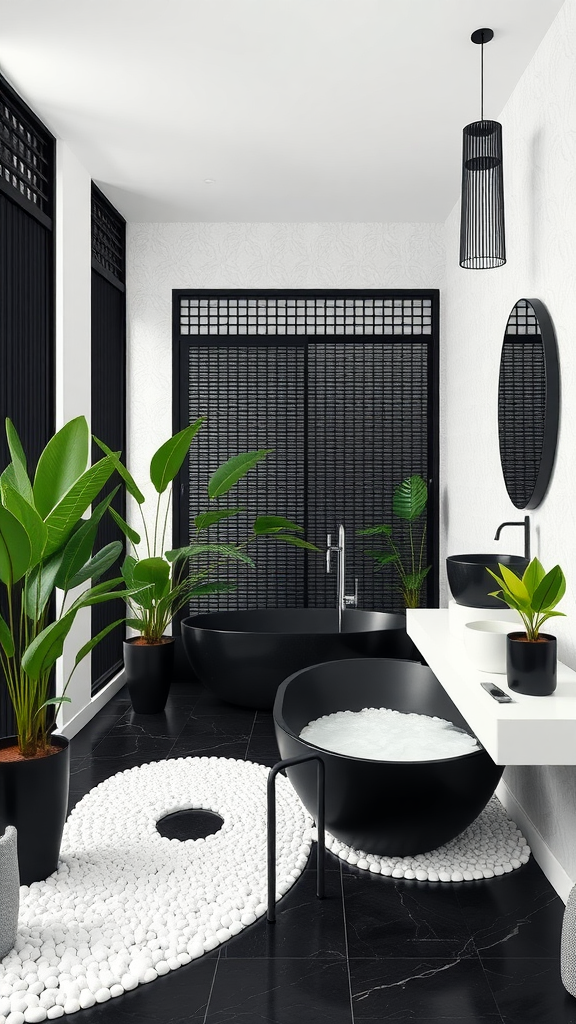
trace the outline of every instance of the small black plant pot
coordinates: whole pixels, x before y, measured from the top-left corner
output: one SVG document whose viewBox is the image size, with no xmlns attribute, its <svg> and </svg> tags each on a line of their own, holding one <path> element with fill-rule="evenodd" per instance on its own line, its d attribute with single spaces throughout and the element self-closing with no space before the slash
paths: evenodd
<svg viewBox="0 0 576 1024">
<path fill-rule="evenodd" d="M 528 641 L 524 632 L 513 632 L 507 636 L 507 681 L 510 689 L 522 694 L 540 696 L 550 695 L 556 689 L 557 657 L 557 642 L 555 636 L 539 633 L 539 641 Z"/>
<path fill-rule="evenodd" d="M 134 712 L 138 714 L 157 714 L 164 710 L 171 685 L 174 656 L 175 641 L 173 637 L 163 637 L 162 642 L 155 644 L 147 644 L 135 643 L 141 638 L 137 637 L 124 641 L 124 656 L 125 676 Z"/>
<path fill-rule="evenodd" d="M 69 740 L 64 737 L 52 735 L 49 742 L 59 750 L 47 756 L 27 759 L 0 762 L 0 835 L 9 824 L 17 828 L 17 844 L 20 884 L 25 885 L 45 879 L 57 869 L 63 829 L 66 818 L 69 788 L 70 760 Z M 0 749 L 16 746 L 16 736 L 0 739 Z"/>
</svg>

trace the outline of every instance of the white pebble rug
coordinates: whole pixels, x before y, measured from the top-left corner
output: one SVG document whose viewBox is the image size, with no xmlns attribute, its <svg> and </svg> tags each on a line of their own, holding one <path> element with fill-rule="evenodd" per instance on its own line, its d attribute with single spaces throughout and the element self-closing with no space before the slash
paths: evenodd
<svg viewBox="0 0 576 1024">
<path fill-rule="evenodd" d="M 34 1024 L 104 1002 L 182 966 L 234 936 L 266 913 L 266 786 L 269 768 L 251 762 L 217 757 L 189 758 L 153 762 L 118 773 L 90 791 L 71 812 L 65 827 L 58 870 L 46 880 L 21 889 L 19 926 L 16 946 L 0 964 L 0 1024 Z M 288 891 L 304 868 L 311 848 L 311 821 L 287 778 L 277 776 L 277 900 Z M 221 829 L 205 838 L 183 841 L 161 837 L 155 825 L 160 818 L 188 807 L 214 811 L 224 820 Z"/>
<path fill-rule="evenodd" d="M 531 851 L 520 831 L 509 817 L 498 799 L 494 795 L 480 815 L 466 830 L 454 839 L 430 852 L 407 857 L 379 856 L 352 849 L 327 834 L 325 846 L 344 861 L 356 867 L 389 877 L 436 882 L 459 882 L 486 879 L 512 872 L 528 862 Z"/>
</svg>

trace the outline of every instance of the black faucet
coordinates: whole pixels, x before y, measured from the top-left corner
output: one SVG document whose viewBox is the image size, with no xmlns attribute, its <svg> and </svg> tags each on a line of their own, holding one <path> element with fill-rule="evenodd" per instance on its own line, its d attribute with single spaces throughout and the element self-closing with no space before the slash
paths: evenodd
<svg viewBox="0 0 576 1024">
<path fill-rule="evenodd" d="M 501 529 L 507 526 L 523 526 L 524 530 L 524 556 L 527 561 L 530 562 L 530 517 L 526 515 L 523 521 L 505 522 L 498 526 L 494 539 L 499 540 Z"/>
</svg>

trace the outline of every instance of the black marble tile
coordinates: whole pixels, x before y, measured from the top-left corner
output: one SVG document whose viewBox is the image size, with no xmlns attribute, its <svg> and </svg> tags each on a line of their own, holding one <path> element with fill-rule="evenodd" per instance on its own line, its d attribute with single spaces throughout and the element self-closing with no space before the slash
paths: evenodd
<svg viewBox="0 0 576 1024">
<path fill-rule="evenodd" d="M 343 865 L 343 881 L 349 957 L 440 957 L 449 959 L 469 956 L 476 952 L 465 917 L 459 905 L 454 885 L 442 886 L 433 883 L 411 882 L 398 882 Z"/>
<path fill-rule="evenodd" d="M 505 1024 L 576 1024 L 576 1000 L 567 993 L 561 983 L 559 959 L 555 957 L 548 959 L 515 957 L 506 955 L 495 958 L 482 958 L 486 976 Z"/>
<path fill-rule="evenodd" d="M 164 711 L 157 714 L 137 714 L 131 708 L 108 734 L 110 738 L 123 736 L 138 735 L 153 737 L 160 737 L 176 739 L 185 727 L 190 718 L 192 711 L 192 705 L 189 709 L 186 704 L 176 704 L 168 702 Z M 95 752 L 96 756 L 101 756 L 98 748 Z"/>
<path fill-rule="evenodd" d="M 478 956 L 460 958 L 387 958 L 355 959 L 351 957 L 349 961 L 355 1022 L 376 1019 L 383 1021 L 412 1021 L 418 1024 L 423 1020 L 433 1020 L 447 1022 L 459 1017 L 471 1022 L 487 1017 L 498 1020 L 498 1008 Z"/>
<path fill-rule="evenodd" d="M 347 967 L 344 960 L 335 961 L 301 958 L 232 959 L 220 957 L 206 1019 L 206 1024 L 352 1024 Z"/>
<path fill-rule="evenodd" d="M 245 711 L 246 709 L 240 708 L 221 699 L 203 687 L 202 692 L 195 706 L 194 712 L 197 716 L 204 715 L 213 715 L 233 713 L 235 711 Z"/>
<path fill-rule="evenodd" d="M 81 1011 L 82 1024 L 138 1024 L 142 1021 L 152 1024 L 203 1024 L 218 960 L 217 952 L 208 954 L 190 964 L 157 979 L 153 983 L 141 986 L 105 1003 Z"/>
<path fill-rule="evenodd" d="M 170 752 L 174 742 L 174 737 L 170 735 L 165 735 L 165 723 L 161 723 L 161 735 L 151 734 L 148 728 L 138 725 L 123 724 L 123 722 L 111 729 L 98 745 L 94 752 L 93 759 L 115 759 L 118 763 L 118 770 L 131 766 L 123 762 L 132 759 L 133 764 L 162 759 Z"/>
<path fill-rule="evenodd" d="M 120 715 L 96 716 L 78 733 L 70 741 L 70 752 L 71 758 L 77 758 L 92 755 L 101 741 L 117 724 L 124 717 L 125 711 Z"/>
<path fill-rule="evenodd" d="M 509 874 L 480 882 L 463 883 L 457 887 L 458 900 L 467 920 L 477 948 L 481 955 L 503 955 L 515 957 L 559 957 L 561 931 L 564 905 L 532 858 L 527 865 Z"/>
<path fill-rule="evenodd" d="M 293 887 L 276 905 L 276 922 L 272 925 L 262 919 L 246 929 L 222 947 L 222 956 L 234 958 L 241 957 L 305 957 L 333 960 L 346 957 L 346 949 L 340 875 L 334 872 L 326 875 L 326 899 L 318 900 L 316 896 L 316 878 L 314 872 L 303 872 Z"/>
<path fill-rule="evenodd" d="M 237 709 L 237 712 L 228 712 L 209 715 L 197 715 L 194 710 L 186 721 L 184 728 L 179 738 L 184 740 L 190 737 L 211 735 L 218 736 L 233 736 L 238 740 L 244 739 L 248 741 L 252 733 L 255 712 L 248 709 Z"/>
<path fill-rule="evenodd" d="M 178 739 L 173 745 L 168 758 L 193 756 L 218 757 L 228 757 L 242 760 L 245 758 L 247 743 L 245 739 L 237 740 L 235 736 L 215 736 L 210 733 L 186 739 Z"/>
</svg>

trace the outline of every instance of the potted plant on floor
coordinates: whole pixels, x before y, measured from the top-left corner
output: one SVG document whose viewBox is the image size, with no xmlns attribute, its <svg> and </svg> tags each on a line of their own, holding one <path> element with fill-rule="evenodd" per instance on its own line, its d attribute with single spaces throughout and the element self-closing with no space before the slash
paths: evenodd
<svg viewBox="0 0 576 1024">
<path fill-rule="evenodd" d="M 80 608 L 127 595 L 122 576 L 99 584 L 97 580 L 115 562 L 123 547 L 116 541 L 93 554 L 97 527 L 115 493 L 109 495 L 95 507 L 88 519 L 82 517 L 115 469 L 115 458 L 107 456 L 91 466 L 89 462 L 90 433 L 84 416 L 66 423 L 49 441 L 39 459 L 32 481 L 28 473 L 27 460 L 17 432 L 9 419 L 5 425 L 11 461 L 0 477 L 0 664 L 16 725 L 16 735 L 0 740 L 0 834 L 8 824 L 17 827 L 20 874 L 22 885 L 44 878 L 56 869 L 67 805 L 69 773 L 68 739 L 54 735 L 54 706 L 68 700 L 69 677 L 60 696 L 51 696 L 51 673 Z M 73 670 L 112 627 L 113 623 L 77 651 Z M 53 595 L 60 590 L 60 599 L 54 611 Z M 90 580 L 91 584 L 79 593 L 78 588 Z"/>
<path fill-rule="evenodd" d="M 392 525 L 377 525 L 364 528 L 357 531 L 358 536 L 381 536 L 384 543 L 384 550 L 370 549 L 364 552 L 377 563 L 377 568 L 381 569 L 388 565 L 392 565 L 398 574 L 400 591 L 406 608 L 419 608 L 422 588 L 431 566 L 424 564 L 426 553 L 426 520 L 422 518 L 426 509 L 428 493 L 426 483 L 420 475 L 413 475 L 404 479 L 396 488 L 393 495 L 393 512 L 397 518 L 408 523 L 409 553 L 407 558 L 403 557 L 398 545 L 392 536 L 393 530 Z"/>
<path fill-rule="evenodd" d="M 239 544 L 212 543 L 199 541 L 177 549 L 165 551 L 165 539 L 171 499 L 171 484 L 184 463 L 191 444 L 206 418 L 201 417 L 167 441 L 153 454 L 150 465 L 150 481 L 157 494 L 153 521 L 147 521 L 143 508 L 145 497 L 129 472 L 107 446 L 96 439 L 102 450 L 116 461 L 117 468 L 139 509 L 142 521 L 144 554 L 138 552 L 143 538 L 111 508 L 110 512 L 132 546 L 133 552 L 126 557 L 121 572 L 132 595 L 128 598 L 130 614 L 126 621 L 139 635 L 124 642 L 124 653 L 126 680 L 135 713 L 152 714 L 163 711 L 169 693 L 174 652 L 174 638 L 166 633 L 175 615 L 195 597 L 236 588 L 234 583 L 216 578 L 223 564 L 235 561 L 254 567 L 254 563 L 246 551 L 247 545 L 265 535 L 302 548 L 318 550 L 300 536 L 302 527 L 281 516 L 258 516 L 245 539 Z M 227 493 L 269 454 L 270 449 L 241 453 L 229 459 L 214 472 L 207 484 L 207 499 L 214 501 Z M 201 533 L 220 521 L 239 515 L 242 508 L 214 508 L 197 514 L 194 521 L 197 532 Z"/>
<path fill-rule="evenodd" d="M 554 610 L 565 593 L 566 584 L 564 575 L 559 565 L 554 566 L 547 574 L 538 558 L 533 558 L 521 578 L 508 567 L 499 563 L 501 578 L 489 568 L 486 569 L 499 585 L 500 589 L 491 594 L 519 613 L 526 631 L 508 633 L 506 657 L 508 687 L 520 693 L 534 695 L 548 695 L 554 692 L 556 684 L 557 648 L 556 636 L 540 632 L 542 626 L 549 618 L 565 614 Z"/>
</svg>

